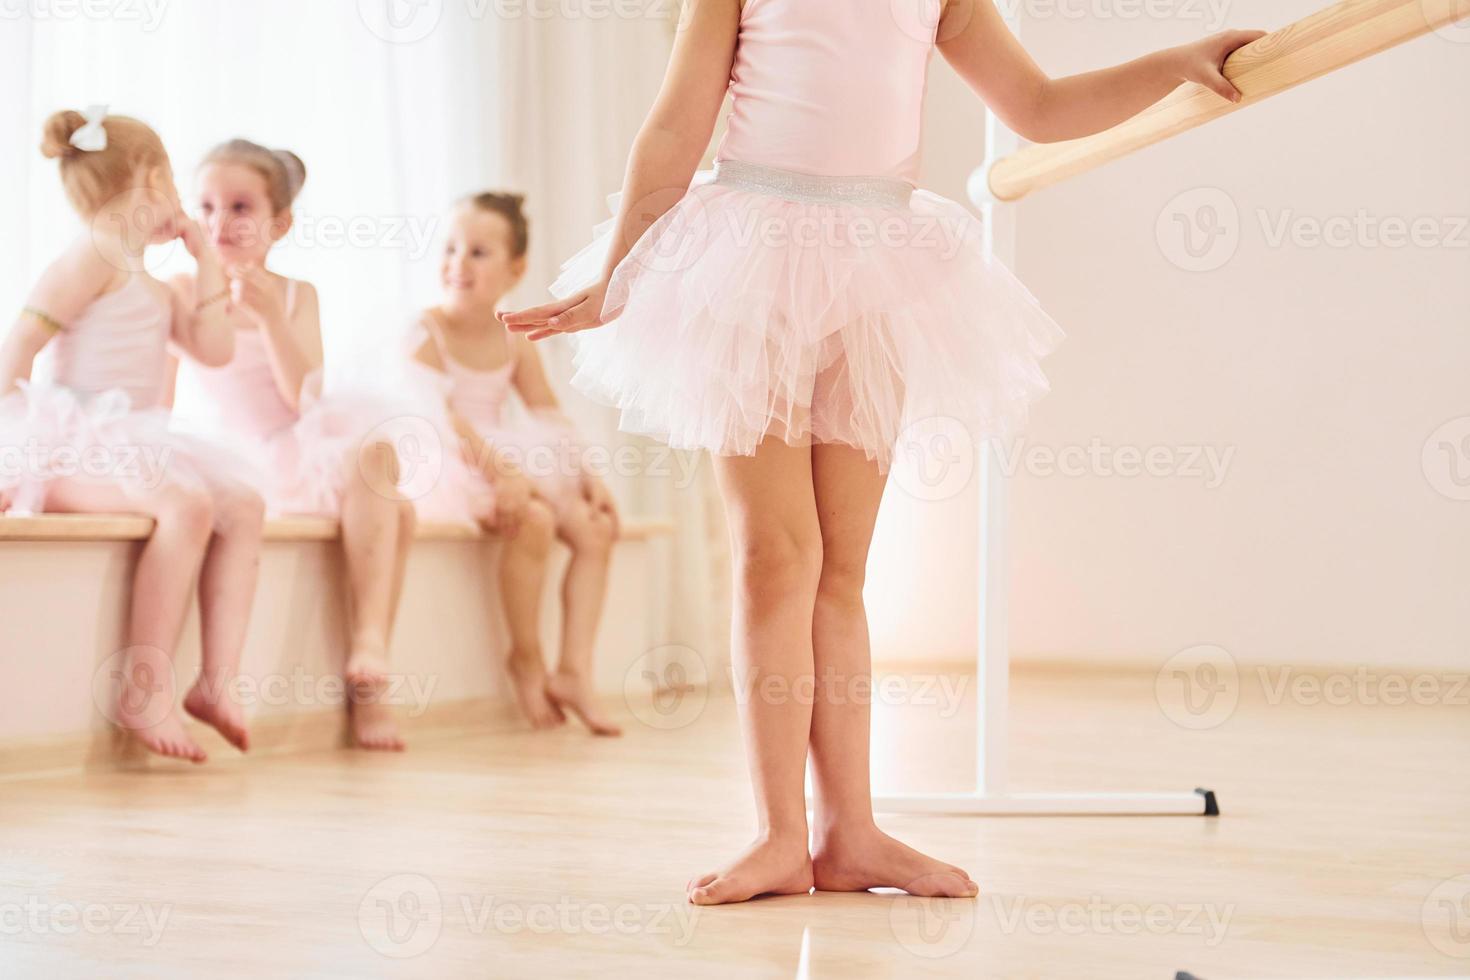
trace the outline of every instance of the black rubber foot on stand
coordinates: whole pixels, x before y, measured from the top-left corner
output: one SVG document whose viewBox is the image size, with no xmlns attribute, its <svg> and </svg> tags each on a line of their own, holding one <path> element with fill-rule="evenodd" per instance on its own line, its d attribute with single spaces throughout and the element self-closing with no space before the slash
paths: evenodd
<svg viewBox="0 0 1470 980">
<path fill-rule="evenodd" d="M 1200 788 L 1196 788 L 1194 792 L 1204 797 L 1205 807 L 1203 815 L 1212 817 L 1220 815 L 1220 811 L 1214 790 Z"/>
</svg>

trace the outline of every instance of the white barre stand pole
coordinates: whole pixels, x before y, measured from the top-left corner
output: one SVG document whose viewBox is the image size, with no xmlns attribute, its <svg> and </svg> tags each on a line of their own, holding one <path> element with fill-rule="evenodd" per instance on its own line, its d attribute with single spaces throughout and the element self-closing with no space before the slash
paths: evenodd
<svg viewBox="0 0 1470 980">
<path fill-rule="evenodd" d="M 978 485 L 981 507 L 977 639 L 977 769 L 975 790 L 968 793 L 906 794 L 874 797 L 875 811 L 890 813 L 1004 815 L 1217 815 L 1219 811 L 1211 791 L 1136 793 L 1012 793 L 1007 791 L 1008 688 L 1009 672 L 1008 628 L 1009 572 L 1007 531 L 1009 482 L 996 447 L 988 442 L 981 456 Z M 980 208 L 988 247 L 1007 265 L 1014 260 L 1014 216 L 1011 209 L 1001 209 L 990 191 L 989 172 L 995 161 L 1015 151 L 1020 140 L 987 111 L 986 161 L 970 178 L 968 189 L 971 200 Z M 1004 225 L 996 229 L 998 216 Z"/>
</svg>

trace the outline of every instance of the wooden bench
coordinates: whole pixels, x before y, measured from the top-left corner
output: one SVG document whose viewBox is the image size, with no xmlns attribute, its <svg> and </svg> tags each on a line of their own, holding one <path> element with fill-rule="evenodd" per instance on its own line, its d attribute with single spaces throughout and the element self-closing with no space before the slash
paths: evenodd
<svg viewBox="0 0 1470 980">
<path fill-rule="evenodd" d="M 93 764 L 114 765 L 117 759 L 94 689 L 124 642 L 133 563 L 154 522 L 142 515 L 0 516 L 0 672 L 13 696 L 0 716 L 0 777 Z M 501 666 L 509 643 L 498 599 L 497 537 L 463 525 L 421 523 L 409 565 L 391 652 L 391 668 L 402 677 L 408 735 L 476 719 L 514 720 Z M 329 519 L 292 518 L 269 521 L 242 674 L 261 692 L 273 681 L 286 691 L 327 689 L 339 675 L 347 636 L 337 522 Z M 599 637 L 595 681 L 612 708 L 621 708 L 626 678 L 648 651 L 667 642 L 665 602 L 655 584 L 664 578 L 673 524 L 667 520 L 629 519 L 615 548 L 609 593 Z M 338 745 L 343 734 L 341 704 L 291 693 L 281 698 L 257 697 L 250 708 L 255 743 L 266 752 Z M 541 617 L 546 654 L 554 659 L 560 636 L 559 580 L 569 553 L 556 547 Z M 182 689 L 193 682 L 200 661 L 198 608 L 191 611 L 176 662 Z M 213 733 L 201 733 L 205 745 L 217 759 L 234 755 Z"/>
</svg>

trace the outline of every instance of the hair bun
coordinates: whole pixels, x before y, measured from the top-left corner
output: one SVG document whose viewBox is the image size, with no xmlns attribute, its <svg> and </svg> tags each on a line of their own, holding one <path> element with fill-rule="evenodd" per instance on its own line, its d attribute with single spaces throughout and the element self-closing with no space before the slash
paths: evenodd
<svg viewBox="0 0 1470 980">
<path fill-rule="evenodd" d="M 62 110 L 51 115 L 44 124 L 41 151 L 47 159 L 68 159 L 77 155 L 78 151 L 70 142 L 74 134 L 86 124 L 86 119 L 80 112 L 73 110 Z"/>
<path fill-rule="evenodd" d="M 286 174 L 288 195 L 293 202 L 299 194 L 305 183 L 307 174 L 304 162 L 294 153 L 288 150 L 272 150 L 272 154 L 281 165 Z"/>
</svg>

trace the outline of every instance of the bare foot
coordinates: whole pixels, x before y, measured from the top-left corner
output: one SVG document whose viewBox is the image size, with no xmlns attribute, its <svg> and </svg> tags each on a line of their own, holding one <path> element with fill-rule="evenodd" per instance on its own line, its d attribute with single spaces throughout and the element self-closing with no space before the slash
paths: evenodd
<svg viewBox="0 0 1470 980">
<path fill-rule="evenodd" d="M 813 878 L 818 891 L 861 891 L 881 887 L 898 888 L 916 896 L 975 897 L 979 887 L 962 869 L 927 856 L 883 833 L 874 825 L 854 831 L 840 831 L 827 834 L 813 852 Z"/>
<path fill-rule="evenodd" d="M 386 653 L 382 645 L 374 643 L 360 643 L 355 645 L 344 669 L 344 678 L 349 685 L 359 690 L 367 689 L 376 692 L 381 692 L 389 684 L 389 671 Z"/>
<path fill-rule="evenodd" d="M 121 683 L 117 689 L 112 720 L 135 737 L 150 751 L 158 755 L 201 763 L 207 759 L 206 753 L 187 733 L 183 720 L 173 703 L 174 689 L 171 661 L 159 651 L 144 651 L 140 649 L 129 661 L 120 676 Z"/>
<path fill-rule="evenodd" d="M 378 701 L 364 701 L 354 700 L 348 705 L 354 743 L 360 748 L 368 750 L 401 752 L 406 748 L 405 743 L 399 734 L 392 706 Z"/>
<path fill-rule="evenodd" d="M 813 885 L 813 867 L 804 835 L 788 838 L 760 838 L 727 868 L 689 882 L 687 888 L 688 901 L 696 905 L 715 905 L 742 902 L 760 895 L 791 895 L 808 893 Z"/>
<path fill-rule="evenodd" d="M 526 654 L 513 650 L 507 662 L 507 669 L 513 684 L 518 702 L 523 713 L 537 730 L 556 727 L 563 723 L 565 717 L 547 695 L 547 681 L 544 663 L 538 652 Z"/>
<path fill-rule="evenodd" d="M 597 700 L 586 677 L 558 670 L 547 680 L 546 693 L 552 704 L 571 712 L 595 735 L 613 737 L 622 735 L 622 729 L 603 714 L 597 707 Z"/>
<path fill-rule="evenodd" d="M 222 692 L 226 691 L 226 685 L 208 685 L 202 677 L 190 691 L 184 700 L 184 708 L 192 716 L 215 729 L 232 745 L 242 752 L 248 751 L 249 735 L 242 708 Z"/>
</svg>

